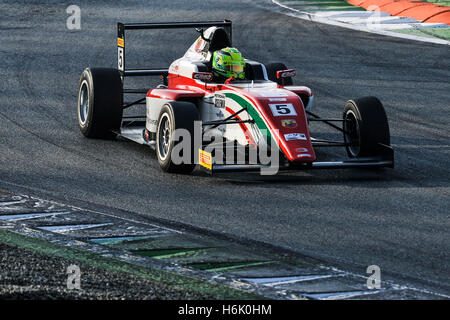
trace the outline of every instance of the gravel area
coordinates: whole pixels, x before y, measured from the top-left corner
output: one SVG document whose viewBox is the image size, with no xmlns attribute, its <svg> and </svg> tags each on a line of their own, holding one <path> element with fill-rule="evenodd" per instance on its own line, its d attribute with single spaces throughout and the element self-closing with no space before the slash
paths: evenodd
<svg viewBox="0 0 450 320">
<path fill-rule="evenodd" d="M 211 296 L 188 292 L 128 274 L 92 267 L 83 263 L 60 258 L 43 255 L 32 251 L 9 245 L 0 244 L 0 300 L 28 299 L 37 300 L 68 299 L 111 300 L 146 299 L 211 299 Z M 73 264 L 79 265 L 81 272 L 81 290 L 67 288 L 67 267 Z"/>
</svg>

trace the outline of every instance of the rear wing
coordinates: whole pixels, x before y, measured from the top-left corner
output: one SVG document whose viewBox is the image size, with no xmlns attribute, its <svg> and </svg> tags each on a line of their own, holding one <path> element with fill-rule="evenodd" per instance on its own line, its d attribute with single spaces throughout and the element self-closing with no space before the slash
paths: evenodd
<svg viewBox="0 0 450 320">
<path fill-rule="evenodd" d="M 221 21 L 193 22 L 176 22 L 154 23 L 132 23 L 130 24 L 118 23 L 118 28 L 117 51 L 118 61 L 117 66 L 123 77 L 132 76 L 168 76 L 168 68 L 164 69 L 153 69 L 149 68 L 137 69 L 126 69 L 125 46 L 126 41 L 125 38 L 125 31 L 128 30 L 157 29 L 170 29 L 189 28 L 218 27 L 224 27 L 228 32 L 230 40 L 231 42 L 232 34 L 232 22 L 229 20 L 225 20 Z"/>
</svg>

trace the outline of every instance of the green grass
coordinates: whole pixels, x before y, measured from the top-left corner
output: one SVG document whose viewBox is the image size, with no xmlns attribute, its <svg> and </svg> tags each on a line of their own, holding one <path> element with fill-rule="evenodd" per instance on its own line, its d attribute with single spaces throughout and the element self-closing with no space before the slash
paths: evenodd
<svg viewBox="0 0 450 320">
<path fill-rule="evenodd" d="M 438 38 L 450 41 L 450 27 L 448 28 L 438 28 L 416 29 L 410 29 L 394 30 L 390 30 L 392 31 L 407 34 L 426 37 L 431 37 Z"/>
<path fill-rule="evenodd" d="M 128 273 L 141 278 L 168 286 L 177 289 L 186 290 L 186 292 L 198 293 L 211 296 L 217 299 L 264 299 L 264 297 L 215 283 L 211 283 L 204 280 L 157 269 L 139 266 L 112 258 L 108 258 L 88 251 L 56 244 L 45 240 L 29 237 L 0 228 L 0 242 L 9 245 L 18 247 L 45 255 L 52 256 L 79 262 L 84 263 L 90 266 L 118 272 Z"/>
<path fill-rule="evenodd" d="M 450 0 L 421 0 L 424 2 L 429 2 L 437 5 L 450 6 Z"/>
</svg>

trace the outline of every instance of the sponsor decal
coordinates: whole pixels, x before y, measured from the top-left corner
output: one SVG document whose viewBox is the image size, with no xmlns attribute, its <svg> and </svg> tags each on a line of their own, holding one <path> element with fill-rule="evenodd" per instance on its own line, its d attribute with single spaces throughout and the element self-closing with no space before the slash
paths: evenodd
<svg viewBox="0 0 450 320">
<path fill-rule="evenodd" d="M 269 98 L 287 97 L 289 95 L 282 90 L 268 90 L 270 91 L 260 92 L 260 94 L 261 96 Z"/>
<path fill-rule="evenodd" d="M 225 108 L 225 95 L 221 94 L 215 94 L 214 99 L 214 104 L 216 108 Z"/>
<path fill-rule="evenodd" d="M 293 106 L 294 105 L 290 103 L 287 103 L 283 104 L 269 104 L 269 106 L 274 116 L 293 116 L 297 115 L 297 114 Z"/>
<path fill-rule="evenodd" d="M 286 141 L 297 140 L 307 140 L 306 135 L 303 133 L 290 133 L 288 134 L 284 134 Z"/>
<path fill-rule="evenodd" d="M 299 147 L 301 148 L 296 148 L 295 151 L 297 152 L 301 152 L 299 153 L 304 152 L 308 152 L 308 148 L 307 148 Z"/>
<path fill-rule="evenodd" d="M 217 114 L 216 112 L 216 117 L 220 119 L 224 118 L 224 115 L 222 111 L 220 110 L 218 110 Z"/>
<path fill-rule="evenodd" d="M 269 101 L 272 102 L 282 102 L 286 101 L 286 98 L 269 98 Z"/>
<path fill-rule="evenodd" d="M 201 149 L 199 149 L 199 164 L 204 167 L 210 170 L 212 170 L 212 157 L 211 153 L 209 153 Z"/>
<path fill-rule="evenodd" d="M 296 75 L 296 71 L 293 69 L 289 69 L 287 70 L 283 70 L 277 71 L 277 78 L 281 78 L 294 77 Z"/>
<path fill-rule="evenodd" d="M 198 53 L 202 53 L 204 51 L 206 44 L 206 42 L 200 37 L 199 37 L 196 42 L 194 47 L 194 51 Z"/>
<path fill-rule="evenodd" d="M 192 75 L 193 79 L 200 80 L 205 82 L 209 82 L 213 80 L 213 74 L 208 72 L 194 72 Z"/>
<path fill-rule="evenodd" d="M 169 72 L 173 73 L 177 73 L 179 69 L 179 68 L 178 64 L 172 65 L 174 64 L 172 64 L 169 69 Z"/>
<path fill-rule="evenodd" d="M 311 154 L 298 154 L 297 157 L 300 158 L 307 157 L 311 157 Z"/>
<path fill-rule="evenodd" d="M 118 38 L 117 41 L 117 45 L 120 47 L 124 47 L 124 39 L 122 38 Z"/>
<path fill-rule="evenodd" d="M 296 128 L 297 126 L 296 120 L 292 119 L 283 119 L 285 120 L 281 120 L 281 124 L 283 127 L 290 128 Z"/>
</svg>

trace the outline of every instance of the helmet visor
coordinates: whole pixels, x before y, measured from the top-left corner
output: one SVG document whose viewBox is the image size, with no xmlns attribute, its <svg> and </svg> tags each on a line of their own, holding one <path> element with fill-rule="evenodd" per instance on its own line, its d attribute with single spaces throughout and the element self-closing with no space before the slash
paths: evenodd
<svg viewBox="0 0 450 320">
<path fill-rule="evenodd" d="M 243 72 L 244 70 L 244 64 L 241 62 L 230 62 L 226 64 L 225 65 L 225 70 L 230 72 L 234 72 L 238 74 Z"/>
<path fill-rule="evenodd" d="M 228 66 L 231 72 L 232 71 L 238 73 L 242 73 L 244 69 L 244 66 L 241 64 L 232 64 Z"/>
</svg>

